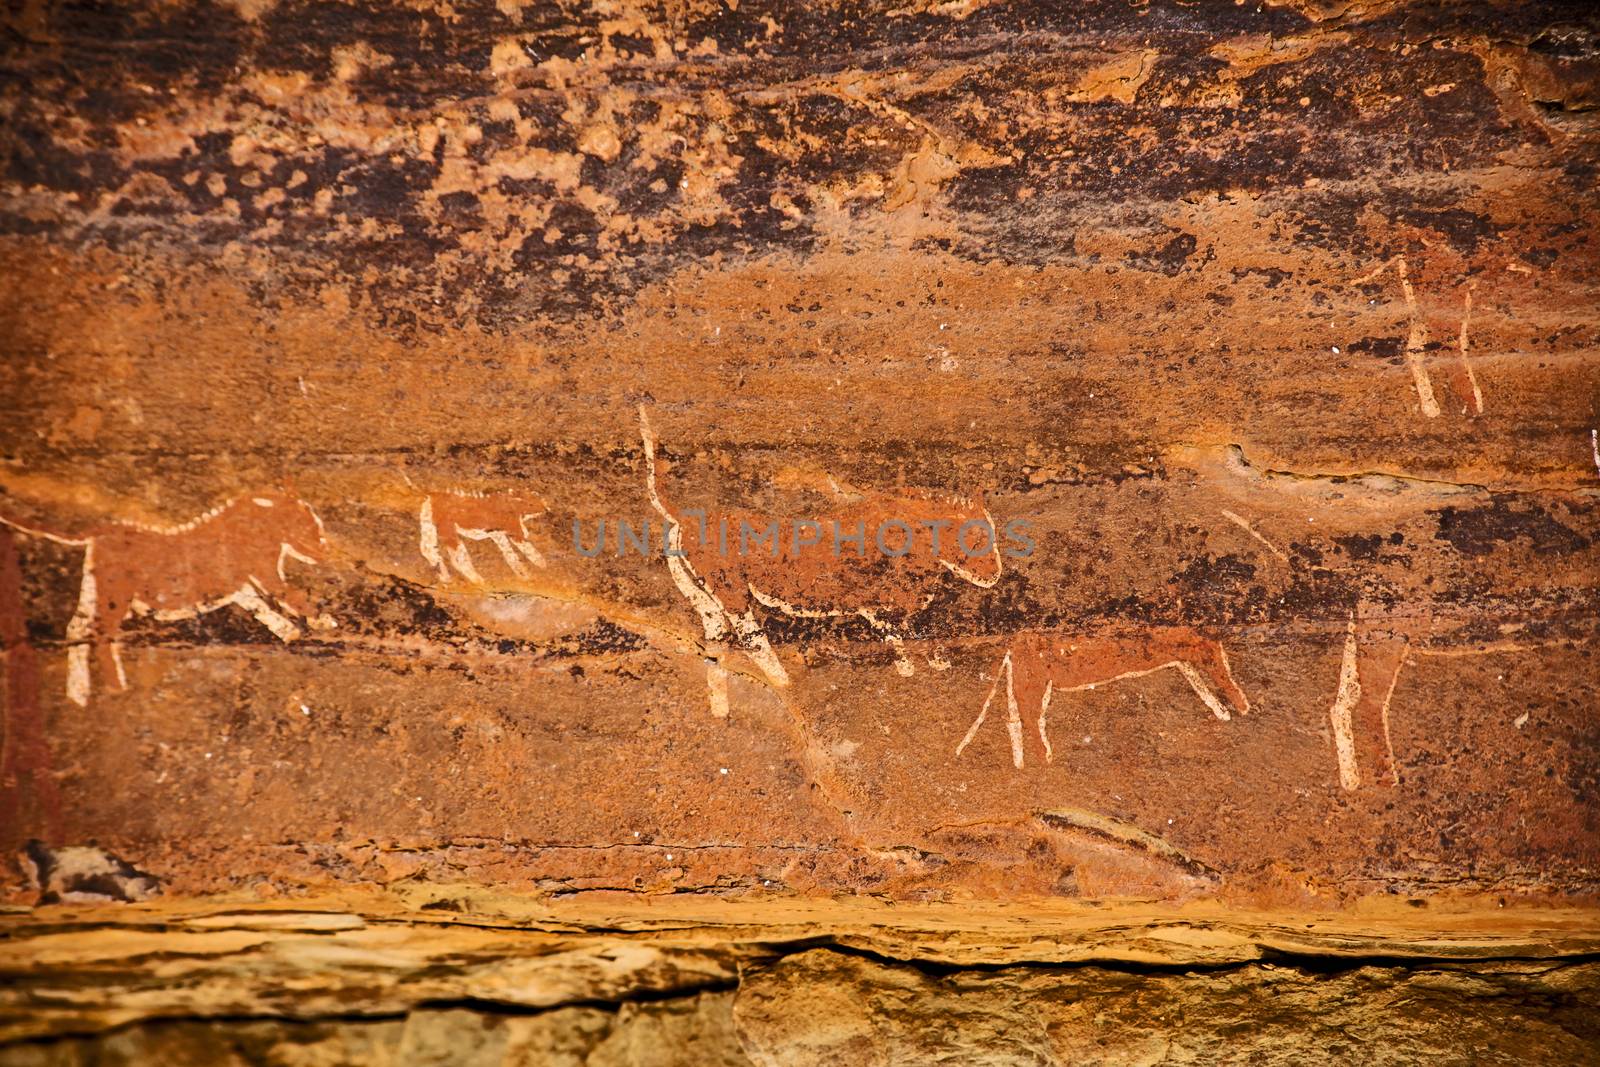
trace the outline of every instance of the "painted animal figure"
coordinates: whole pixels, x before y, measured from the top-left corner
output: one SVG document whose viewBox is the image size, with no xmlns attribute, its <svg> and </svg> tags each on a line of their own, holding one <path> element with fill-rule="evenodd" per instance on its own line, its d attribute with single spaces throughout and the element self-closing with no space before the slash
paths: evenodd
<svg viewBox="0 0 1600 1067">
<path fill-rule="evenodd" d="M 541 568 L 548 564 L 533 542 L 529 521 L 547 512 L 544 500 L 507 493 L 497 494 L 442 492 L 429 495 L 422 503 L 419 515 L 419 551 L 436 570 L 442 583 L 452 581 L 451 568 L 469 583 L 482 587 L 489 584 L 475 567 L 467 547 L 467 541 L 492 542 L 510 571 L 521 580 L 531 576 L 523 560 Z"/>
<path fill-rule="evenodd" d="M 1442 411 L 1427 365 L 1436 351 L 1455 347 L 1455 357 L 1446 365 L 1447 378 L 1459 404 L 1461 413 L 1470 416 L 1482 415 L 1484 408 L 1484 398 L 1469 355 L 1469 325 L 1472 309 L 1472 287 L 1465 288 L 1458 329 L 1437 321 L 1431 322 L 1420 306 L 1405 255 L 1397 255 L 1356 281 L 1356 285 L 1372 281 L 1388 270 L 1394 269 L 1408 310 L 1409 324 L 1404 353 L 1422 413 L 1429 418 L 1438 418 Z M 1437 340 L 1440 335 L 1452 336 L 1449 342 Z"/>
<path fill-rule="evenodd" d="M 1337 690 L 1330 714 L 1339 777 L 1342 788 L 1353 791 L 1365 782 L 1390 787 L 1398 785 L 1398 774 L 1389 728 L 1389 705 L 1401 669 L 1411 654 L 1411 643 L 1415 636 L 1405 624 L 1398 627 L 1360 623 L 1352 616 L 1347 632 Z"/>
<path fill-rule="evenodd" d="M 91 693 L 91 651 L 102 683 L 110 679 L 127 688 L 117 635 L 129 615 L 145 615 L 166 621 L 196 617 L 234 603 L 247 610 L 282 642 L 301 637 L 301 629 L 290 616 L 298 616 L 316 626 L 333 625 L 327 617 L 313 617 L 313 607 L 291 584 L 284 565 L 291 559 L 310 564 L 320 562 L 312 553 L 327 549 L 321 520 L 306 502 L 280 491 L 234 499 L 185 523 L 169 527 L 114 522 L 78 538 L 66 537 L 4 520 L 21 531 L 85 549 L 77 609 L 67 625 L 68 657 L 67 696 L 84 707 Z"/>
<path fill-rule="evenodd" d="M 897 649 L 897 671 L 906 676 L 915 670 L 902 651 L 897 625 L 932 601 L 938 584 L 951 575 L 979 588 L 991 588 L 1002 575 L 1001 555 L 994 524 L 981 499 L 913 489 L 863 495 L 833 514 L 788 520 L 741 512 L 713 514 L 673 511 L 660 494 L 654 434 L 642 406 L 640 412 L 648 491 L 652 505 L 667 525 L 667 562 L 676 586 L 700 616 L 706 640 L 716 645 L 731 641 L 745 651 L 775 688 L 790 682 L 756 616 L 756 606 L 794 618 L 860 617 Z M 713 657 L 708 664 L 712 714 L 727 714 L 726 672 Z"/>
<path fill-rule="evenodd" d="M 1023 714 L 1036 715 L 1036 732 L 1047 764 L 1054 757 L 1047 731 L 1047 717 L 1054 692 L 1092 689 L 1101 684 L 1148 674 L 1170 667 L 1178 671 L 1217 718 L 1227 722 L 1234 711 L 1244 715 L 1249 709 L 1248 699 L 1233 679 L 1223 645 L 1186 627 L 1168 627 L 1131 637 L 1097 637 L 1024 632 L 1012 638 L 981 711 L 956 750 L 956 757 L 971 743 L 986 717 L 1003 678 L 1005 685 L 1007 724 L 1014 766 L 1021 769 L 1025 764 Z"/>
<path fill-rule="evenodd" d="M 1420 617 L 1364 618 L 1353 612 L 1347 628 L 1334 702 L 1329 711 L 1338 777 L 1342 788 L 1351 792 L 1364 786 L 1393 787 L 1400 785 L 1400 772 L 1390 732 L 1391 703 L 1402 668 L 1420 658 L 1454 658 L 1533 649 L 1559 641 L 1508 637 L 1487 641 L 1464 640 L 1448 625 Z"/>
</svg>

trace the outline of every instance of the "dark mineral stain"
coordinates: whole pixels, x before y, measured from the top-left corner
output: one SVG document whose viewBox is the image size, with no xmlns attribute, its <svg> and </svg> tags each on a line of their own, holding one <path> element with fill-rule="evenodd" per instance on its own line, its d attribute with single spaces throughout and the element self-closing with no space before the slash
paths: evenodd
<svg viewBox="0 0 1600 1067">
<path fill-rule="evenodd" d="M 1182 233 L 1173 237 L 1156 251 L 1144 253 L 1131 253 L 1125 258 L 1128 265 L 1136 269 L 1156 271 L 1171 276 L 1182 271 L 1188 259 L 1194 252 L 1197 246 L 1196 238 L 1192 234 Z"/>
<path fill-rule="evenodd" d="M 1337 537 L 1333 539 L 1352 560 L 1371 560 L 1376 558 L 1379 548 L 1385 539 L 1381 535 L 1354 535 Z"/>
<path fill-rule="evenodd" d="M 1435 512 L 1438 526 L 1434 539 L 1448 542 L 1463 555 L 1477 557 L 1490 554 L 1500 545 L 1522 538 L 1528 539 L 1535 554 L 1566 554 L 1582 551 L 1590 545 L 1590 539 L 1558 521 L 1549 512 L 1527 504 L 1519 504 L 1507 496 L 1497 495 L 1488 505 L 1467 509 L 1448 507 Z"/>
<path fill-rule="evenodd" d="M 591 656 L 632 652 L 648 647 L 648 642 L 640 635 L 619 625 L 602 618 L 585 630 L 560 642 L 557 648 L 560 655 Z"/>
<path fill-rule="evenodd" d="M 1396 335 L 1385 337 L 1364 337 L 1349 343 L 1345 346 L 1347 353 L 1368 355 L 1397 364 L 1403 356 L 1405 341 L 1403 337 Z"/>
</svg>

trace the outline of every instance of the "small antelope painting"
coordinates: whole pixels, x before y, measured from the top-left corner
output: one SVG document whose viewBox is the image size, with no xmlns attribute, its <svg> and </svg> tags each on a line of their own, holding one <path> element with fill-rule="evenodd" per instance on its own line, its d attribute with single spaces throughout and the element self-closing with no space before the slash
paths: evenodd
<svg viewBox="0 0 1600 1067">
<path fill-rule="evenodd" d="M 533 542 L 528 522 L 547 511 L 544 500 L 506 493 L 437 492 L 426 497 L 419 511 L 419 551 L 445 584 L 452 580 L 452 569 L 471 585 L 484 586 L 489 584 L 475 566 L 467 548 L 467 541 L 493 543 L 505 565 L 520 580 L 531 576 L 524 561 L 542 569 L 547 561 Z"/>
</svg>

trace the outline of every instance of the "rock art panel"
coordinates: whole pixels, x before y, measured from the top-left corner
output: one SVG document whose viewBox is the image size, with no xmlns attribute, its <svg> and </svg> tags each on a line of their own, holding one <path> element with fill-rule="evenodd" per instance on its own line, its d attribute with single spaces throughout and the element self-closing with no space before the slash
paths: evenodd
<svg viewBox="0 0 1600 1067">
<path fill-rule="evenodd" d="M 354 4 L 335 16 L 289 0 L 217 7 L 186 1 L 105 9 L 43 2 L 6 15 L 0 158 L 0 625 L 7 699 L 0 777 L 5 850 L 96 848 L 159 881 L 165 898 L 463 882 L 546 898 L 609 892 L 640 899 L 1212 900 L 1312 911 L 1396 899 L 1584 903 L 1596 892 L 1595 651 L 1600 551 L 1592 35 L 1581 13 L 1483 4 L 925 5 Z M 23 904 L 39 897 L 18 865 L 6 885 Z"/>
</svg>

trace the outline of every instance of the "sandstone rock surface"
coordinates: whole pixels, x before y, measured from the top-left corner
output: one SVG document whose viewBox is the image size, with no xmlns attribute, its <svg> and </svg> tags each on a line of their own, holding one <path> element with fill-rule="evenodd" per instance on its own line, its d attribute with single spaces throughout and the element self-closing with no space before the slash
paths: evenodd
<svg viewBox="0 0 1600 1067">
<path fill-rule="evenodd" d="M 1219 1060 L 1233 1041 L 1286 1061 L 1342 1026 L 1370 1059 L 1512 1057 L 1507 1041 L 1574 1063 L 1595 1047 L 1573 1013 L 1590 1003 L 1600 845 L 1600 387 L 1596 172 L 1600 156 L 1600 25 L 1589 5 L 1464 2 L 945 2 L 177 0 L 96 6 L 39 1 L 0 14 L 0 641 L 5 648 L 0 845 L 23 858 L 5 880 L 5 1027 L 18 1056 L 170 1056 L 237 1033 L 248 1054 L 422 1062 L 448 1032 L 500 1063 L 560 1038 L 579 1062 L 643 1062 L 647 1045 L 771 1063 L 781 1043 L 833 1063 L 977 1055 L 913 1023 L 966 1002 L 999 1062 Z M 1218 1009 L 1184 1035 L 1157 1017 L 1203 999 Z"/>
</svg>

